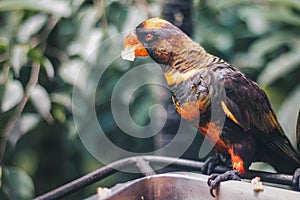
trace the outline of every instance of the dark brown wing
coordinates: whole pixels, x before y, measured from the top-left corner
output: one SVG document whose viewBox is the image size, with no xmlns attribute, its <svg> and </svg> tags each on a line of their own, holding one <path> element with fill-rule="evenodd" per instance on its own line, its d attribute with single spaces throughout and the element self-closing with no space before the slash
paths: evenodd
<svg viewBox="0 0 300 200">
<path fill-rule="evenodd" d="M 225 100 L 221 102 L 222 107 L 227 117 L 229 118 L 238 125 L 246 132 L 253 134 L 268 146 L 283 157 L 287 156 L 294 161 L 300 166 L 300 160 L 296 152 L 288 139 L 284 134 L 283 130 L 280 125 L 268 99 L 264 91 L 254 82 L 249 79 L 241 72 L 225 63 L 214 64 L 213 68 L 218 78 L 223 84 L 226 92 L 226 96 Z"/>
</svg>

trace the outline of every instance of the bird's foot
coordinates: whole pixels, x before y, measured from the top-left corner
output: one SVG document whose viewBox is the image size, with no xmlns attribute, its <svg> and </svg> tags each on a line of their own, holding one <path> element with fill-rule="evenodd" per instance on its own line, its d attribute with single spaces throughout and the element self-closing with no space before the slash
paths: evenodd
<svg viewBox="0 0 300 200">
<path fill-rule="evenodd" d="M 236 170 L 230 170 L 232 171 L 228 171 L 222 174 L 212 174 L 209 178 L 207 182 L 210 189 L 210 193 L 214 198 L 215 196 L 213 192 L 220 184 L 222 182 L 230 180 L 235 180 L 240 181 L 241 179 L 238 174 L 238 171 Z"/>
<path fill-rule="evenodd" d="M 211 156 L 206 159 L 201 168 L 201 172 L 204 174 L 209 175 L 213 173 L 215 167 L 219 165 L 224 165 L 224 161 L 221 159 L 220 155 L 216 155 L 218 156 Z"/>
<path fill-rule="evenodd" d="M 292 183 L 294 189 L 299 191 L 300 189 L 300 168 L 296 169 L 293 176 Z"/>
</svg>

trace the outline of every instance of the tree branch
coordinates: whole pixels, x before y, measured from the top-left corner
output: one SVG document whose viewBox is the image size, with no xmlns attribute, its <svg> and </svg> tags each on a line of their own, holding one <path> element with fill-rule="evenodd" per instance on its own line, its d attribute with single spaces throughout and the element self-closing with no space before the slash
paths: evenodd
<svg viewBox="0 0 300 200">
<path fill-rule="evenodd" d="M 40 68 L 40 63 L 34 62 L 36 63 L 33 63 L 31 72 L 30 79 L 26 86 L 24 94 L 20 102 L 16 108 L 13 114 L 7 124 L 4 130 L 3 130 L 1 143 L 0 148 L 0 163 L 2 163 L 8 140 L 9 137 L 13 128 L 20 117 L 20 116 L 23 111 L 26 104 L 27 103 L 30 96 L 32 90 L 36 85 L 38 81 L 39 74 Z"/>
</svg>

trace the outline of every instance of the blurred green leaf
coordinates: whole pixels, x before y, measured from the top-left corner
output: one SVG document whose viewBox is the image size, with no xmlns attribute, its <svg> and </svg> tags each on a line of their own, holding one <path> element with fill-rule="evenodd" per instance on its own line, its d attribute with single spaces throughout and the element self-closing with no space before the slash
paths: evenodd
<svg viewBox="0 0 300 200">
<path fill-rule="evenodd" d="M 235 6 L 236 5 L 248 3 L 252 3 L 254 1 L 252 0 L 221 0 L 223 1 L 215 0 L 210 0 L 212 1 L 208 1 L 209 6 L 217 10 L 219 10 Z"/>
<path fill-rule="evenodd" d="M 254 162 L 254 164 L 253 162 L 249 168 L 251 170 L 255 170 L 267 172 L 274 173 L 276 173 L 276 170 L 270 165 L 266 163 L 262 162 Z"/>
<path fill-rule="evenodd" d="M 36 85 L 35 87 L 30 94 L 30 98 L 34 106 L 37 110 L 47 121 L 51 121 L 52 119 L 52 117 L 50 113 L 51 106 L 51 102 L 49 96 L 49 95 L 46 89 L 40 85 Z"/>
<path fill-rule="evenodd" d="M 299 67 L 300 60 L 299 51 L 297 51 L 291 50 L 290 52 L 282 54 L 277 58 L 269 62 L 266 67 L 259 76 L 258 79 L 258 83 L 262 85 L 269 85 L 278 79 L 285 76 L 286 75 L 295 69 Z"/>
<path fill-rule="evenodd" d="M 26 133 L 34 128 L 37 124 L 41 118 L 38 114 L 32 113 L 27 113 L 23 114 L 18 123 L 20 125 L 18 125 L 19 127 L 18 128 L 21 133 Z"/>
<path fill-rule="evenodd" d="M 51 78 L 55 77 L 54 76 L 54 67 L 50 60 L 45 57 L 43 62 L 43 66 L 44 66 L 48 77 Z"/>
<path fill-rule="evenodd" d="M 87 70 L 85 65 L 84 62 L 78 59 L 73 59 L 72 61 L 64 63 L 60 68 L 59 73 L 59 74 L 63 80 L 70 84 L 82 89 L 86 87 L 86 81 L 88 76 L 87 74 Z"/>
<path fill-rule="evenodd" d="M 264 10 L 264 15 L 271 20 L 276 21 L 282 22 L 288 24 L 299 26 L 300 26 L 300 19 L 299 14 L 294 13 L 289 7 L 283 6 L 273 6 L 273 7 L 266 10 Z"/>
<path fill-rule="evenodd" d="M 210 2 L 209 0 L 209 5 L 213 7 L 218 10 L 235 6 L 236 5 L 246 4 L 247 5 L 254 5 L 253 2 L 254 4 L 253 0 L 221 0 L 223 1 L 215 0 L 211 0 Z M 274 4 L 272 5 L 277 4 L 282 5 L 295 8 L 300 10 L 300 2 L 297 0 L 264 0 L 260 2 Z"/>
<path fill-rule="evenodd" d="M 248 29 L 257 35 L 265 33 L 269 30 L 270 26 L 270 22 L 268 21 L 264 15 L 264 11 L 261 10 L 256 7 L 248 6 L 250 7 L 244 7 L 238 10 L 239 15 L 247 24 Z"/>
<path fill-rule="evenodd" d="M 15 73 L 18 77 L 21 67 L 25 65 L 27 61 L 27 54 L 29 50 L 29 46 L 27 45 L 18 45 L 18 44 L 13 46 L 11 51 L 10 54 L 10 61 L 14 70 Z"/>
<path fill-rule="evenodd" d="M 51 97 L 51 101 L 59 104 L 64 106 L 64 107 L 69 109 L 71 112 L 72 108 L 72 103 L 71 98 L 68 94 L 62 93 L 52 93 L 50 97 Z"/>
<path fill-rule="evenodd" d="M 70 44 L 67 49 L 68 54 L 72 56 L 77 55 L 81 57 L 90 63 L 95 63 L 97 56 L 97 48 L 99 45 L 104 34 L 103 35 L 103 30 L 96 27 L 95 26 L 103 15 L 103 9 L 99 9 L 98 7 L 88 7 L 81 9 L 80 13 L 77 16 L 78 28 L 78 32 L 76 36 L 72 42 Z"/>
<path fill-rule="evenodd" d="M 255 59 L 265 60 L 266 55 L 271 52 L 281 47 L 282 45 L 287 44 L 288 44 L 293 41 L 295 36 L 294 34 L 287 31 L 277 31 L 279 32 L 272 33 L 272 34 L 257 40 L 250 46 L 249 53 Z"/>
<path fill-rule="evenodd" d="M 275 3 L 283 5 L 287 7 L 290 7 L 300 10 L 300 1 L 296 0 L 266 0 L 271 3 Z"/>
<path fill-rule="evenodd" d="M 88 7 L 81 9 L 79 14 L 77 15 L 78 25 L 79 23 L 78 34 L 78 39 L 82 38 L 86 38 L 86 34 L 90 32 L 95 30 L 95 26 L 101 17 L 102 17 L 104 10 L 97 7 Z"/>
<path fill-rule="evenodd" d="M 34 196 L 34 186 L 33 182 L 26 172 L 18 168 L 14 167 L 2 167 L 2 185 L 1 189 L 4 193 L 9 199 L 20 200 L 29 200 L 33 198 Z"/>
<path fill-rule="evenodd" d="M 90 63 L 95 63 L 96 60 L 98 55 L 97 56 L 98 51 L 97 46 L 98 48 L 100 43 L 103 35 L 102 31 L 97 29 L 95 29 L 88 32 L 86 32 L 84 37 L 82 37 L 79 39 L 74 41 L 68 48 L 68 54 L 71 55 L 78 55 L 84 59 L 82 60 L 84 60 Z"/>
<path fill-rule="evenodd" d="M 27 19 L 25 22 L 23 22 L 19 29 L 19 31 L 17 35 L 19 42 L 23 43 L 28 42 L 30 38 L 40 30 L 45 24 L 48 18 L 47 15 L 43 14 L 36 14 Z"/>
<path fill-rule="evenodd" d="M 70 2 L 72 7 L 73 12 L 75 12 L 79 10 L 77 9 L 81 9 L 80 8 L 85 1 L 86 0 L 73 0 Z"/>
<path fill-rule="evenodd" d="M 300 85 L 298 85 L 284 101 L 280 107 L 278 111 L 278 119 L 282 126 L 286 134 L 290 139 L 295 148 L 296 148 L 296 127 L 297 121 L 298 111 L 300 108 Z"/>
<path fill-rule="evenodd" d="M 17 142 L 23 135 L 27 133 L 35 127 L 36 127 L 41 118 L 40 115 L 39 115 L 35 113 L 24 113 L 17 122 L 9 138 L 9 141 L 14 147 Z"/>
<path fill-rule="evenodd" d="M 63 109 L 59 108 L 57 108 L 57 107 L 53 109 L 53 116 L 55 119 L 56 120 L 60 122 L 60 123 L 64 123 L 66 120 L 66 116 L 64 112 L 63 113 Z"/>
<path fill-rule="evenodd" d="M 68 17 L 70 16 L 72 12 L 67 1 L 51 0 L 3 0 L 1 1 L 0 2 L 0 11 L 18 10 L 22 10 L 24 9 L 40 11 L 48 13 L 55 15 L 59 17 Z"/>
<path fill-rule="evenodd" d="M 30 48 L 28 54 L 28 59 L 30 59 L 32 61 L 37 61 L 37 63 L 42 63 L 44 61 L 44 57 L 43 53 L 40 49 L 36 48 Z"/>
<path fill-rule="evenodd" d="M 9 80 L 6 85 L 5 88 L 5 90 L 3 96 L 1 107 L 2 112 L 5 112 L 9 110 L 18 104 L 21 100 L 23 96 L 23 87 L 21 83 L 17 80 Z"/>
</svg>

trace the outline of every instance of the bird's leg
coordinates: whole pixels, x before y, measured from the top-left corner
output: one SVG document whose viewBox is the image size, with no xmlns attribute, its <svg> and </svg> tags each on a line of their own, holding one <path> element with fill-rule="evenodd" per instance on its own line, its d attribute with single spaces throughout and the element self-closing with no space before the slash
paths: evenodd
<svg viewBox="0 0 300 200">
<path fill-rule="evenodd" d="M 215 190 L 220 184 L 222 182 L 230 180 L 235 180 L 240 181 L 241 179 L 238 174 L 238 171 L 236 170 L 231 170 L 221 174 L 212 174 L 209 178 L 207 182 L 210 188 L 210 193 L 214 198 L 215 196 L 212 190 Z"/>
<path fill-rule="evenodd" d="M 211 156 L 206 159 L 201 168 L 201 172 L 204 174 L 205 174 L 209 175 L 213 173 L 215 167 L 219 165 L 225 165 L 225 162 L 227 162 L 223 160 L 220 155 L 215 155 L 217 156 Z"/>
<path fill-rule="evenodd" d="M 299 168 L 295 170 L 292 181 L 292 184 L 295 190 L 300 190 L 300 168 Z"/>
</svg>

